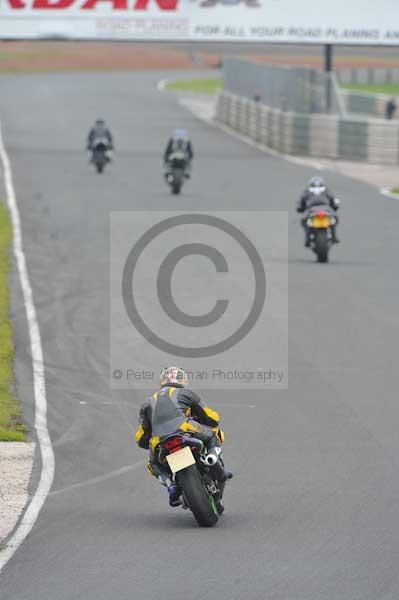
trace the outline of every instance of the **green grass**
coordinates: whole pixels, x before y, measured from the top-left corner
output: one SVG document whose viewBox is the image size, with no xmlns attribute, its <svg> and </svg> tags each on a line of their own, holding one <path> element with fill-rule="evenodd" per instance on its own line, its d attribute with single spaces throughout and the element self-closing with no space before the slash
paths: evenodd
<svg viewBox="0 0 399 600">
<path fill-rule="evenodd" d="M 399 195 L 399 187 L 394 187 L 396 188 L 392 188 L 391 191 L 390 189 L 391 193 Z"/>
<path fill-rule="evenodd" d="M 26 441 L 26 429 L 22 422 L 19 406 L 13 394 L 13 368 L 14 350 L 12 326 L 9 316 L 9 297 L 8 278 L 10 263 L 9 251 L 12 238 L 12 229 L 8 211 L 0 202 L 0 441 Z"/>
<path fill-rule="evenodd" d="M 399 95 L 399 83 L 394 83 L 390 84 L 373 85 L 361 84 L 342 84 L 341 87 L 345 89 L 362 92 L 375 93 L 379 93 L 394 96 Z"/>
<path fill-rule="evenodd" d="M 177 80 L 169 82 L 165 85 L 166 89 L 180 91 L 186 91 L 205 94 L 214 95 L 218 93 L 222 90 L 222 78 L 205 78 L 203 79 Z"/>
</svg>

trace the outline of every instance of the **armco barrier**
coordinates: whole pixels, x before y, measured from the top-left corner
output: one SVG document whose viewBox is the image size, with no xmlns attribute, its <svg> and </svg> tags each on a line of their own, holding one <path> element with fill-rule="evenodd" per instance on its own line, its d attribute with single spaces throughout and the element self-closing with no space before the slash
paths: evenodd
<svg viewBox="0 0 399 600">
<path fill-rule="evenodd" d="M 223 91 L 217 101 L 216 119 L 220 122 L 261 144 L 286 154 L 357 161 L 391 165 L 399 165 L 399 128 L 395 122 L 378 119 L 360 119 L 323 115 L 311 115 L 284 111 Z"/>
</svg>

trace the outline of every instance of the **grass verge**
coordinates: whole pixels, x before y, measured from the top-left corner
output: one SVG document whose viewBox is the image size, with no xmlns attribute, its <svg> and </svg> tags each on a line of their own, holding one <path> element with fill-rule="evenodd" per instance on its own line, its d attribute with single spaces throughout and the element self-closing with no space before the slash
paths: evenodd
<svg viewBox="0 0 399 600">
<path fill-rule="evenodd" d="M 202 79 L 198 78 L 199 79 L 187 79 L 171 81 L 166 84 L 165 88 L 170 90 L 183 91 L 213 95 L 218 94 L 222 89 L 222 78 L 206 78 Z"/>
<path fill-rule="evenodd" d="M 399 187 L 394 187 L 396 188 L 393 188 L 389 191 L 394 194 L 399 195 Z"/>
<path fill-rule="evenodd" d="M 0 441 L 26 441 L 26 429 L 22 422 L 20 409 L 18 403 L 13 394 L 13 368 L 14 350 L 12 326 L 9 316 L 9 305 L 10 299 L 9 295 L 8 280 L 10 261 L 9 251 L 12 238 L 12 228 L 8 212 L 4 205 L 0 202 Z"/>
<path fill-rule="evenodd" d="M 399 83 L 394 83 L 390 84 L 373 85 L 361 84 L 342 84 L 341 87 L 345 89 L 361 92 L 375 93 L 379 93 L 394 96 L 399 96 Z"/>
</svg>

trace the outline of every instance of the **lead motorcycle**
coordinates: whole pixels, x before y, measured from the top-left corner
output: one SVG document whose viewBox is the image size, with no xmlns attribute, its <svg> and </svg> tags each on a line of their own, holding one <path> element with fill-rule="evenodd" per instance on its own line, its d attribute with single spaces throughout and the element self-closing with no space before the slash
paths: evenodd
<svg viewBox="0 0 399 600">
<path fill-rule="evenodd" d="M 310 246 L 314 253 L 316 254 L 318 262 L 323 263 L 328 262 L 330 248 L 333 244 L 332 237 L 332 232 L 331 228 L 336 226 L 337 222 L 336 212 L 327 205 L 311 206 L 306 212 L 304 220 L 307 229 L 309 233 L 310 241 Z"/>
<path fill-rule="evenodd" d="M 192 436 L 185 434 L 174 434 L 164 438 L 155 449 L 156 460 L 170 471 L 170 478 L 182 489 L 182 508 L 191 510 L 198 524 L 202 527 L 211 527 L 215 525 L 225 509 L 222 501 L 226 478 L 221 452 L 221 448 L 217 447 L 208 451 L 202 441 Z"/>
<path fill-rule="evenodd" d="M 177 152 L 172 153 L 168 161 L 167 170 L 165 174 L 166 179 L 171 188 L 172 193 L 176 195 L 180 193 L 185 179 L 186 178 L 187 160 L 185 153 L 180 151 L 175 151 Z"/>
</svg>

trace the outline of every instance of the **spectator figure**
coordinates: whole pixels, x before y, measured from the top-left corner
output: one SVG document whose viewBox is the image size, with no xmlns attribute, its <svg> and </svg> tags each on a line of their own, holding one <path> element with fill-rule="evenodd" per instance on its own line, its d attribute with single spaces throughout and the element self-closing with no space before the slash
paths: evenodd
<svg viewBox="0 0 399 600">
<path fill-rule="evenodd" d="M 258 103 L 261 102 L 261 93 L 258 91 L 256 91 L 253 96 L 253 101 Z"/>
<path fill-rule="evenodd" d="M 391 99 L 387 101 L 385 111 L 385 115 L 387 120 L 392 120 L 397 109 L 397 105 L 393 96 Z"/>
</svg>

